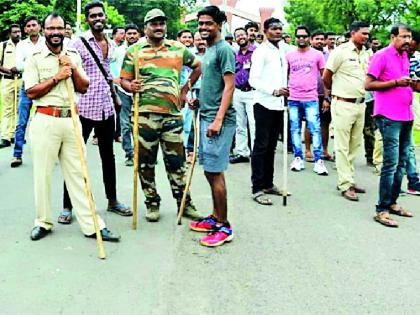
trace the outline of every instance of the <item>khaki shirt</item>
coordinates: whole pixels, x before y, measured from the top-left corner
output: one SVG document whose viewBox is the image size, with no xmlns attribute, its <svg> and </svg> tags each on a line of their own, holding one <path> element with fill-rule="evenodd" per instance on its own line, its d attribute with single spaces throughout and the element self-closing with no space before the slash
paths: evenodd
<svg viewBox="0 0 420 315">
<path fill-rule="evenodd" d="M 16 66 L 16 45 L 9 39 L 6 44 L 4 54 L 4 58 L 2 66 L 8 69 L 10 69 Z M 3 56 L 3 43 L 0 43 L 0 63 L 1 61 L 1 56 Z"/>
<path fill-rule="evenodd" d="M 328 69 L 334 73 L 332 80 L 332 89 L 331 93 L 333 96 L 337 96 L 345 98 L 355 98 L 364 97 L 365 93 L 364 87 L 369 59 L 369 54 L 364 46 L 360 52 L 358 52 L 356 47 L 352 41 L 343 44 L 334 49 L 329 56 L 326 65 L 326 69 Z"/>
<path fill-rule="evenodd" d="M 50 51 L 46 44 L 41 50 L 36 52 L 26 60 L 23 77 L 25 88 L 27 90 L 36 85 L 50 79 L 59 72 L 59 62 L 58 58 L 59 56 Z M 47 106 L 70 107 L 70 102 L 67 91 L 65 80 L 60 80 L 56 86 L 51 89 L 49 93 L 37 99 L 33 100 L 33 104 L 36 106 Z M 64 48 L 61 53 L 69 56 L 81 75 L 87 77 L 85 71 L 83 70 L 81 58 L 77 51 L 73 48 Z M 71 81 L 72 90 L 74 94 L 74 99 L 77 105 L 78 98 L 74 90 L 73 82 Z"/>
</svg>

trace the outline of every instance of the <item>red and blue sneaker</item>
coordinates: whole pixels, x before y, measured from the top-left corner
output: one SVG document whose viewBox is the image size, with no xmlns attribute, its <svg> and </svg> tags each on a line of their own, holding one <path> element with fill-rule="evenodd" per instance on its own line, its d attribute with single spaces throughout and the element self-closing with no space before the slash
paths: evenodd
<svg viewBox="0 0 420 315">
<path fill-rule="evenodd" d="M 194 231 L 201 232 L 210 232 L 214 230 L 217 222 L 217 218 L 212 215 L 209 215 L 208 217 L 200 219 L 199 220 L 190 222 L 190 229 Z"/>
<path fill-rule="evenodd" d="M 214 227 L 214 231 L 210 233 L 206 236 L 201 239 L 200 242 L 201 245 L 209 247 L 215 247 L 223 245 L 225 242 L 229 242 L 233 240 L 233 232 L 231 227 L 229 223 L 224 223 L 226 224 L 219 224 Z"/>
</svg>

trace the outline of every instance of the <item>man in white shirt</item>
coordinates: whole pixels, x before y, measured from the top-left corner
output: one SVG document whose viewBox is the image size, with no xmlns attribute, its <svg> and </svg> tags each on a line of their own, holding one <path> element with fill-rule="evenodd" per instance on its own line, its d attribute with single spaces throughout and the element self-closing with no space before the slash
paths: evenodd
<svg viewBox="0 0 420 315">
<path fill-rule="evenodd" d="M 16 66 L 17 70 L 23 72 L 26 59 L 34 53 L 44 47 L 45 38 L 40 35 L 41 27 L 38 17 L 32 16 L 26 18 L 23 24 L 24 26 L 24 31 L 28 37 L 24 40 L 19 42 L 16 47 Z M 20 92 L 18 108 L 19 108 L 18 121 L 15 133 L 15 140 L 13 156 L 11 163 L 11 167 L 19 167 L 22 163 L 23 146 L 25 142 L 25 133 L 29 118 L 32 102 L 27 96 L 24 86 L 22 85 Z"/>
<path fill-rule="evenodd" d="M 267 40 L 262 43 L 254 52 L 252 58 L 252 64 L 249 81 L 250 85 L 255 88 L 254 95 L 254 113 L 256 133 L 251 162 L 252 172 L 252 187 L 253 199 L 260 204 L 265 205 L 271 205 L 272 201 L 268 198 L 266 194 L 281 195 L 280 190 L 273 184 L 274 166 L 274 158 L 277 142 L 282 126 L 282 121 L 285 99 L 289 94 L 287 87 L 287 63 L 283 49 L 280 43 L 282 36 L 282 25 L 279 19 L 271 18 L 264 22 L 264 30 Z"/>
</svg>

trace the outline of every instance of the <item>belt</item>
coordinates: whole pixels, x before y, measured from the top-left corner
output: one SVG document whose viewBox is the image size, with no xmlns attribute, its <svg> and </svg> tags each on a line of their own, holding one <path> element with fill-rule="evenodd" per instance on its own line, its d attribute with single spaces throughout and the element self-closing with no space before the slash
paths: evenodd
<svg viewBox="0 0 420 315">
<path fill-rule="evenodd" d="M 37 107 L 36 112 L 39 113 L 55 117 L 60 118 L 67 118 L 71 117 L 71 109 L 69 108 L 63 108 L 51 106 L 47 106 L 49 107 Z M 76 108 L 76 112 L 77 114 L 77 110 Z"/>
<path fill-rule="evenodd" d="M 5 79 L 9 79 L 14 80 L 15 78 L 15 76 L 14 75 L 2 74 L 3 78 Z M 22 78 L 22 74 L 20 74 L 16 76 L 17 79 L 21 79 Z"/>
<path fill-rule="evenodd" d="M 364 103 L 365 99 L 364 97 L 354 98 L 346 98 L 335 96 L 333 96 L 334 99 L 343 101 L 353 103 L 358 103 L 356 104 L 363 103 Z"/>
<path fill-rule="evenodd" d="M 247 92 L 250 91 L 255 90 L 255 89 L 249 86 L 245 86 L 247 87 L 239 87 L 237 88 L 243 92 Z"/>
</svg>

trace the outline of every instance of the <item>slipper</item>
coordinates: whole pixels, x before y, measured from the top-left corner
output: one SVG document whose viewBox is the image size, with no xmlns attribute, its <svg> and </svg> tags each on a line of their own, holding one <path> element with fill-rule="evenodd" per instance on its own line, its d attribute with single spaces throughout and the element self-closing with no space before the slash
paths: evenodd
<svg viewBox="0 0 420 315">
<path fill-rule="evenodd" d="M 389 213 L 392 214 L 397 215 L 403 217 L 413 217 L 413 213 L 410 211 L 405 209 L 398 205 L 394 205 L 397 207 L 395 208 L 390 207 Z"/>
<path fill-rule="evenodd" d="M 326 155 L 322 155 L 321 158 L 326 161 L 335 162 L 335 157 L 332 155 L 328 154 Z"/>
<path fill-rule="evenodd" d="M 112 205 L 108 205 L 107 211 L 113 212 L 122 216 L 132 216 L 133 214 L 130 208 L 127 206 L 119 202 L 115 203 L 117 204 Z"/>
<path fill-rule="evenodd" d="M 273 187 L 267 189 L 263 189 L 263 192 L 266 194 L 276 195 L 279 196 L 283 196 L 283 190 L 280 190 L 277 186 L 273 186 Z M 291 194 L 288 190 L 287 192 L 287 196 L 291 196 Z"/>
<path fill-rule="evenodd" d="M 71 224 L 72 220 L 72 211 L 67 210 L 63 210 L 59 216 L 58 219 L 58 223 L 63 224 Z"/>
<path fill-rule="evenodd" d="M 314 163 L 315 161 L 315 159 L 313 155 L 309 153 L 310 154 L 306 153 L 305 156 L 305 161 L 310 163 Z"/>
<path fill-rule="evenodd" d="M 270 198 L 269 198 L 261 191 L 254 194 L 253 195 L 253 200 L 254 200 L 261 205 L 271 205 L 273 204 Z"/>
<path fill-rule="evenodd" d="M 374 220 L 379 223 L 388 227 L 398 227 L 398 222 L 394 220 L 391 218 L 390 217 L 388 212 L 379 212 L 375 217 L 374 215 Z"/>
</svg>

